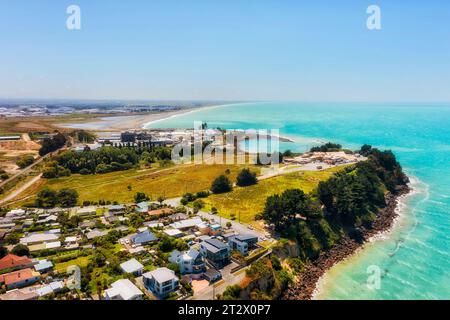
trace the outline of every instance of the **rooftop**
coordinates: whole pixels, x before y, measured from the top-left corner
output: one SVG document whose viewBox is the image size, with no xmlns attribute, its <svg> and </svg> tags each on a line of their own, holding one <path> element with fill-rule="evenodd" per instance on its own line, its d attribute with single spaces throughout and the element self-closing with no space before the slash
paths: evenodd
<svg viewBox="0 0 450 320">
<path fill-rule="evenodd" d="M 147 229 L 146 231 L 139 233 L 131 237 L 131 240 L 136 244 L 140 244 L 155 241 L 158 239 L 153 233 L 148 230 Z"/>
<path fill-rule="evenodd" d="M 0 270 L 2 270 L 24 266 L 32 264 L 32 262 L 29 258 L 25 257 L 21 257 L 13 254 L 7 254 L 6 256 L 1 259 L 0 260 Z"/>
<path fill-rule="evenodd" d="M 144 268 L 144 267 L 140 262 L 133 258 L 121 264 L 120 265 L 120 266 L 124 272 L 129 273 L 134 273 Z"/>
<path fill-rule="evenodd" d="M 4 282 L 7 285 L 13 284 L 19 282 L 19 281 L 23 281 L 34 278 L 35 277 L 40 277 L 39 273 L 35 272 L 30 268 L 26 268 L 28 269 L 25 269 L 9 273 L 1 275 L 0 276 L 0 283 Z"/>
<path fill-rule="evenodd" d="M 195 218 L 179 221 L 172 223 L 170 226 L 177 229 L 180 229 L 193 227 L 201 223 L 202 223 L 202 219 L 199 217 L 195 217 Z"/>
<path fill-rule="evenodd" d="M 156 282 L 161 283 L 172 280 L 173 279 L 177 280 L 178 278 L 173 271 L 165 267 L 164 267 L 145 273 L 143 276 L 147 278 L 154 278 Z"/>
<path fill-rule="evenodd" d="M 123 300 L 129 300 L 133 299 L 137 296 L 141 296 L 144 294 L 128 279 L 121 279 L 111 284 L 111 288 L 104 291 L 111 298 L 115 297 L 119 297 Z"/>
<path fill-rule="evenodd" d="M 36 271 L 40 271 L 48 269 L 53 267 L 53 263 L 51 261 L 45 260 L 40 260 L 34 267 Z"/>
<path fill-rule="evenodd" d="M 173 237 L 183 234 L 183 232 L 177 229 L 168 229 L 164 230 L 164 233 L 168 235 L 169 236 L 173 236 Z"/>
<path fill-rule="evenodd" d="M 50 233 L 33 233 L 35 234 L 31 234 L 20 239 L 20 242 L 24 244 L 30 243 L 43 242 L 47 242 L 55 240 L 59 239 L 58 238 L 58 236 L 54 234 Z"/>
</svg>

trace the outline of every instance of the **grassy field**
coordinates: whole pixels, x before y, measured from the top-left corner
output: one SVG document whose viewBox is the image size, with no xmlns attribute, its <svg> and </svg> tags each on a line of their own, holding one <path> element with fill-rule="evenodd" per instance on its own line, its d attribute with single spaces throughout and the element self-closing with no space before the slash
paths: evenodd
<svg viewBox="0 0 450 320">
<path fill-rule="evenodd" d="M 135 169 L 98 175 L 81 175 L 75 174 L 69 177 L 48 180 L 44 180 L 39 186 L 28 191 L 21 195 L 22 202 L 31 202 L 37 192 L 46 186 L 56 190 L 63 188 L 71 188 L 76 190 L 79 195 L 79 200 L 81 203 L 86 200 L 94 201 L 105 200 L 116 201 L 124 203 L 132 202 L 135 194 L 138 192 L 144 192 L 155 200 L 160 196 L 167 198 L 171 198 L 180 196 L 187 192 L 197 192 L 209 189 L 213 180 L 218 176 L 225 173 L 226 169 L 230 170 L 229 178 L 233 181 L 241 167 L 236 165 L 184 165 L 163 169 L 153 169 L 141 170 Z M 14 204 L 17 205 L 21 204 L 21 201 Z M 127 187 L 131 185 L 131 190 Z"/>
<path fill-rule="evenodd" d="M 279 194 L 288 189 L 298 188 L 308 193 L 315 189 L 320 181 L 328 179 L 333 173 L 343 168 L 334 168 L 322 171 L 303 171 L 280 176 L 260 181 L 255 185 L 247 187 L 235 187 L 232 192 L 210 196 L 204 200 L 205 204 L 205 210 L 208 211 L 213 207 L 217 208 L 220 215 L 224 217 L 229 218 L 233 215 L 242 222 L 247 223 L 254 221 L 255 215 L 262 212 L 267 197 L 275 194 Z"/>
<path fill-rule="evenodd" d="M 84 267 L 87 266 L 90 260 L 91 256 L 82 256 L 77 258 L 66 262 L 58 263 L 55 265 L 55 269 L 60 273 L 65 273 L 68 267 L 72 265 L 76 265 L 80 267 Z"/>
</svg>

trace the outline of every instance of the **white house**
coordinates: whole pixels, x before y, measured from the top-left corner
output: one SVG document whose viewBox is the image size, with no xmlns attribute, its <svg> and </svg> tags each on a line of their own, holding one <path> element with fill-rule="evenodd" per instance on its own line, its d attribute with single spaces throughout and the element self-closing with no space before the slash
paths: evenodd
<svg viewBox="0 0 450 320">
<path fill-rule="evenodd" d="M 15 209 L 10 211 L 4 216 L 8 218 L 20 217 L 26 215 L 26 211 L 22 209 Z"/>
<path fill-rule="evenodd" d="M 162 231 L 166 234 L 166 235 L 177 238 L 181 237 L 185 234 L 183 232 L 178 229 L 172 228 Z"/>
<path fill-rule="evenodd" d="M 25 236 L 20 239 L 20 243 L 27 245 L 33 244 L 46 243 L 58 240 L 58 235 L 51 233 L 35 233 Z"/>
<path fill-rule="evenodd" d="M 174 271 L 171 270 L 165 267 L 163 267 L 143 274 L 143 282 L 146 288 L 151 291 L 157 296 L 162 298 L 168 295 L 168 294 L 177 290 L 179 286 L 179 280 Z"/>
<path fill-rule="evenodd" d="M 135 274 L 133 275 L 139 276 L 141 275 L 144 267 L 140 262 L 133 258 L 121 264 L 120 265 L 121 268 L 123 272 L 128 273 Z"/>
<path fill-rule="evenodd" d="M 121 279 L 111 284 L 111 288 L 105 290 L 104 296 L 106 300 L 142 300 L 143 294 L 129 279 Z"/>
<path fill-rule="evenodd" d="M 181 274 L 192 274 L 194 275 L 203 273 L 206 269 L 206 265 L 203 257 L 200 252 L 192 248 L 191 250 L 183 252 L 176 251 L 176 250 L 171 253 L 169 260 L 171 262 L 179 265 Z"/>
</svg>

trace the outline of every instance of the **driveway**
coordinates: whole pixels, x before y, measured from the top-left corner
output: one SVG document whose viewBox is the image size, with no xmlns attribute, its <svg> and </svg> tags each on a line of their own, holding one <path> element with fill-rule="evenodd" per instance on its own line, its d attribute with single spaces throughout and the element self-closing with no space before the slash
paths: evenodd
<svg viewBox="0 0 450 320">
<path fill-rule="evenodd" d="M 228 286 L 238 284 L 245 278 L 246 272 L 244 271 L 248 268 L 244 268 L 239 270 L 233 274 L 231 272 L 232 269 L 238 265 L 233 262 L 224 268 L 219 271 L 222 273 L 222 280 L 219 281 L 195 293 L 190 299 L 197 300 L 214 300 L 217 294 L 222 294 Z"/>
</svg>

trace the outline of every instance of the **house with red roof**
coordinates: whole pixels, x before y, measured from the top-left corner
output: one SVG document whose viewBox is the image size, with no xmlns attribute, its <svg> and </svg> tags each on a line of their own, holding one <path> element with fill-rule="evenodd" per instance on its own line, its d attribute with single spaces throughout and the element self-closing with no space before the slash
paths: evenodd
<svg viewBox="0 0 450 320">
<path fill-rule="evenodd" d="M 40 278 L 40 274 L 30 268 L 26 268 L 28 269 L 24 269 L 0 275 L 0 285 L 6 285 L 7 289 L 11 289 L 25 287 L 33 284 L 37 282 Z"/>
<path fill-rule="evenodd" d="M 15 270 L 30 267 L 34 264 L 32 260 L 27 257 L 22 257 L 12 254 L 7 254 L 6 256 L 1 259 L 0 260 L 0 272 L 6 270 L 10 270 L 8 269 Z"/>
</svg>

